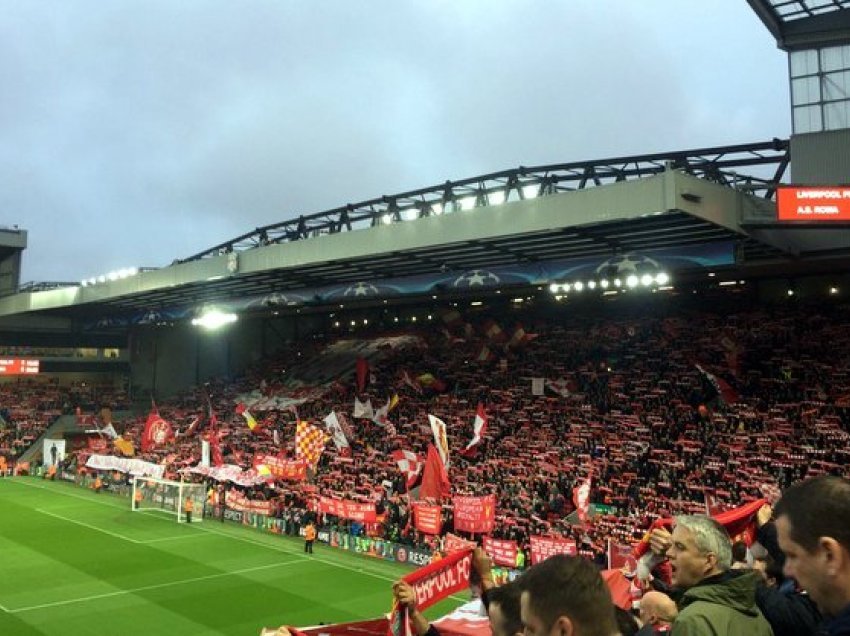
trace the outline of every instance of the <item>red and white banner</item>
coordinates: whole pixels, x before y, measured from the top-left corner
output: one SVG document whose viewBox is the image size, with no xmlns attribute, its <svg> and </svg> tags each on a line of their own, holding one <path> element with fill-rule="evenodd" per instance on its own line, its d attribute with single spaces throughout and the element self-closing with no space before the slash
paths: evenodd
<svg viewBox="0 0 850 636">
<path fill-rule="evenodd" d="M 467 540 L 452 533 L 446 533 L 443 544 L 444 550 L 447 554 L 465 550 L 474 550 L 478 545 L 473 541 Z"/>
<path fill-rule="evenodd" d="M 319 497 L 317 511 L 327 514 L 331 514 L 338 517 L 368 523 L 374 523 L 376 520 L 376 512 L 374 503 L 364 503 L 348 500 L 335 499 L 327 497 Z"/>
<path fill-rule="evenodd" d="M 348 457 L 351 455 L 350 446 L 336 413 L 332 411 L 329 415 L 325 417 L 323 421 L 328 432 L 331 436 L 340 456 Z"/>
<path fill-rule="evenodd" d="M 148 452 L 157 446 L 161 446 L 174 439 L 174 434 L 171 425 L 161 417 L 155 408 L 149 412 L 141 438 L 141 444 L 142 452 Z"/>
<path fill-rule="evenodd" d="M 551 556 L 558 554 L 564 554 L 572 556 L 577 555 L 577 543 L 573 540 L 556 537 L 530 536 L 531 552 L 531 564 L 534 565 L 545 560 Z"/>
<path fill-rule="evenodd" d="M 95 470 L 123 472 L 141 476 L 152 476 L 158 478 L 163 478 L 165 469 L 164 466 L 136 459 L 131 459 L 107 455 L 91 455 L 86 462 L 86 466 Z"/>
<path fill-rule="evenodd" d="M 428 416 L 435 442 L 435 446 L 445 468 L 448 469 L 450 465 L 449 452 L 449 445 L 447 439 L 447 435 L 446 424 L 441 419 L 429 414 Z"/>
<path fill-rule="evenodd" d="M 394 450 L 391 454 L 391 456 L 398 466 L 400 471 L 405 475 L 407 488 L 410 489 L 416 481 L 424 463 L 417 454 L 410 451 L 402 450 Z"/>
<path fill-rule="evenodd" d="M 483 537 L 483 549 L 496 565 L 510 567 L 515 567 L 518 553 L 518 546 L 516 541 L 506 540 L 499 540 L 488 537 Z"/>
<path fill-rule="evenodd" d="M 300 481 L 304 481 L 307 477 L 307 466 L 305 462 L 282 459 L 274 455 L 262 454 L 256 454 L 253 460 L 253 466 L 260 475 L 266 473 L 277 480 Z"/>
<path fill-rule="evenodd" d="M 272 515 L 272 503 L 268 501 L 256 500 L 252 500 L 246 497 L 241 493 L 235 490 L 230 490 L 226 492 L 225 500 L 226 506 L 231 509 L 242 512 L 250 512 L 267 516 Z"/>
<path fill-rule="evenodd" d="M 418 502 L 413 504 L 414 527 L 422 533 L 430 535 L 439 535 L 442 528 L 442 523 L 441 506 L 437 505 L 430 505 Z"/>
<path fill-rule="evenodd" d="M 466 550 L 451 554 L 440 560 L 425 566 L 403 577 L 403 580 L 412 586 L 416 593 L 416 608 L 421 611 L 448 597 L 453 594 L 466 590 L 469 586 L 469 579 L 472 568 L 472 550 Z M 409 633 L 409 626 L 407 618 L 407 612 L 400 606 L 394 602 L 388 621 L 388 636 L 398 636 Z"/>
<path fill-rule="evenodd" d="M 633 554 L 633 549 L 631 545 L 617 543 L 608 539 L 608 570 L 620 570 L 627 576 L 631 576 L 635 574 L 637 570 L 637 561 Z"/>
<path fill-rule="evenodd" d="M 453 498 L 454 512 L 454 526 L 456 530 L 475 533 L 488 533 L 494 530 L 496 501 L 493 494 L 482 497 L 457 496 Z"/>
</svg>

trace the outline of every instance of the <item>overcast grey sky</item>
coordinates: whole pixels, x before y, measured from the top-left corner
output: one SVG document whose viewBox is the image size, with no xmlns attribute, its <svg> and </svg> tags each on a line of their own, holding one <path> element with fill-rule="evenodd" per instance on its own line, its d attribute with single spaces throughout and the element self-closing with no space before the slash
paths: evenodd
<svg viewBox="0 0 850 636">
<path fill-rule="evenodd" d="M 351 202 L 512 167 L 765 140 L 790 134 L 786 58 L 744 0 L 338 0 L 196 1 L 0 0 L 0 225 L 18 225 L 30 232 L 22 280 L 77 280 L 127 266 L 162 266 L 259 226 Z"/>
</svg>

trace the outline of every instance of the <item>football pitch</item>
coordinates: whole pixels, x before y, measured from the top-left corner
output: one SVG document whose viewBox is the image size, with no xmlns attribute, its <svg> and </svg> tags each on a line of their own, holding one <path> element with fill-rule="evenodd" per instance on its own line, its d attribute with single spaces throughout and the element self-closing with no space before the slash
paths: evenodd
<svg viewBox="0 0 850 636">
<path fill-rule="evenodd" d="M 302 626 L 374 618 L 389 611 L 391 600 L 390 584 L 411 569 L 399 565 L 317 544 L 314 555 L 304 555 L 302 540 L 265 533 L 231 523 L 207 520 L 197 524 L 178 524 L 174 518 L 157 512 L 131 512 L 128 499 L 107 493 L 96 494 L 67 483 L 53 483 L 30 477 L 0 478 L 0 632 L 3 636 L 50 635 L 257 635 L 261 627 L 283 624 Z M 446 613 L 465 599 L 458 597 L 433 607 L 425 614 L 435 617 Z"/>
</svg>

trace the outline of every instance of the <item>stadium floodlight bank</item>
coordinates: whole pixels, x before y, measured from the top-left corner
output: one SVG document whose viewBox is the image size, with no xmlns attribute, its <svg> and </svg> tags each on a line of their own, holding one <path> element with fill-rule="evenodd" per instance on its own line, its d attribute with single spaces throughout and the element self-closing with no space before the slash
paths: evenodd
<svg viewBox="0 0 850 636">
<path fill-rule="evenodd" d="M 206 498 L 205 486 L 202 484 L 162 479 L 151 477 L 133 476 L 131 506 L 133 511 L 157 511 L 176 516 L 179 524 L 187 521 L 186 508 L 186 499 L 191 499 L 193 504 L 191 523 L 202 522 L 204 514 L 204 506 Z"/>
</svg>

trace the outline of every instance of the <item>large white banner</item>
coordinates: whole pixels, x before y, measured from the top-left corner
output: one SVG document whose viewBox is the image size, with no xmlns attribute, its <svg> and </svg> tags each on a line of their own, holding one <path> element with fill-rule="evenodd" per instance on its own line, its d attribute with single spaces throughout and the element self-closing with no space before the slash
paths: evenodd
<svg viewBox="0 0 850 636">
<path fill-rule="evenodd" d="M 202 446 L 201 451 L 201 458 L 200 465 L 204 467 L 209 467 L 210 463 L 210 443 L 206 440 L 202 440 L 201 443 Z"/>
<path fill-rule="evenodd" d="M 57 466 L 61 463 L 65 456 L 65 439 L 45 439 L 43 442 L 43 461 L 46 466 L 52 465 Z"/>
<path fill-rule="evenodd" d="M 115 470 L 135 475 L 150 476 L 158 478 L 163 478 L 165 467 L 141 460 L 122 457 L 99 455 L 91 455 L 85 465 L 96 470 Z"/>
</svg>

